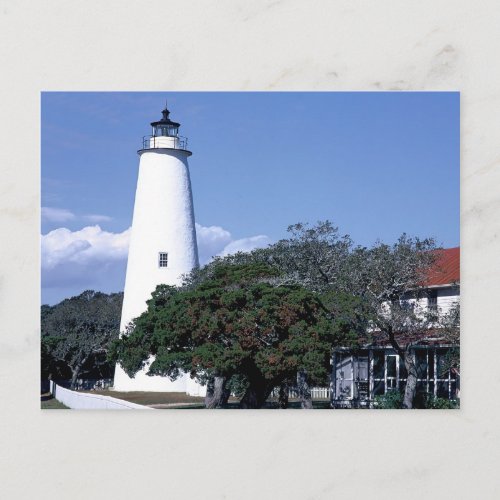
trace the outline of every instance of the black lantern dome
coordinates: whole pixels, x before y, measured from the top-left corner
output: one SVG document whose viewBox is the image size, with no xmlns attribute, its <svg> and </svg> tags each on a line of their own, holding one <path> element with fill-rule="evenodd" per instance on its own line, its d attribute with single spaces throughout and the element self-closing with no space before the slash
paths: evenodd
<svg viewBox="0 0 500 500">
<path fill-rule="evenodd" d="M 162 119 L 158 121 L 150 123 L 153 129 L 153 136 L 159 137 L 157 136 L 177 137 L 180 124 L 172 121 L 169 118 L 170 112 L 166 106 L 162 113 Z"/>
</svg>

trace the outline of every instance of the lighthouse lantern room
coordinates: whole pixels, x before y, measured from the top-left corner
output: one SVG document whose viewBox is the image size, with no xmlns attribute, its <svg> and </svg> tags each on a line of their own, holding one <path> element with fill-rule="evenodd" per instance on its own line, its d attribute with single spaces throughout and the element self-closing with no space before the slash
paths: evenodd
<svg viewBox="0 0 500 500">
<path fill-rule="evenodd" d="M 178 135 L 180 124 L 169 119 L 170 111 L 166 108 L 162 111 L 162 119 L 151 123 L 152 130 L 152 134 L 143 137 L 143 149 L 156 148 L 160 148 L 162 147 L 187 150 L 187 138 Z"/>
</svg>

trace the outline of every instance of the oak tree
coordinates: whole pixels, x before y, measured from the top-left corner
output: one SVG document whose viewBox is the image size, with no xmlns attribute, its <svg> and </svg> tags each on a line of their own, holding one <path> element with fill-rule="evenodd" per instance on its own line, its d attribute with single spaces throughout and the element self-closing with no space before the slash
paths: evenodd
<svg viewBox="0 0 500 500">
<path fill-rule="evenodd" d="M 278 272 L 267 264 L 259 263 L 239 264 L 218 262 L 212 266 L 203 279 L 182 289 L 165 286 L 158 287 L 148 304 L 148 310 L 136 319 L 126 336 L 114 343 L 113 355 L 131 376 L 147 365 L 149 375 L 162 375 L 175 379 L 184 371 L 201 382 L 215 384 L 211 391 L 218 391 L 221 405 L 228 394 L 226 385 L 233 376 L 243 377 L 246 388 L 240 402 L 241 408 L 261 408 L 274 388 L 295 377 L 298 371 L 306 372 L 309 380 L 321 384 L 327 379 L 332 345 L 350 345 L 354 337 L 352 331 L 343 324 L 334 321 L 331 313 L 322 302 L 320 295 L 297 284 L 277 284 Z M 152 354 L 155 361 L 146 365 Z"/>
<path fill-rule="evenodd" d="M 88 290 L 78 296 L 66 299 L 54 306 L 42 306 L 41 325 L 42 353 L 42 360 L 47 366 L 42 365 L 42 370 L 47 376 L 54 371 L 53 365 L 66 366 L 71 372 L 71 388 L 75 387 L 78 378 L 86 367 L 94 368 L 100 363 L 107 363 L 107 352 L 110 342 L 118 337 L 123 293 L 107 294 Z"/>
<path fill-rule="evenodd" d="M 437 248 L 433 239 L 411 238 L 404 234 L 392 245 L 377 242 L 370 248 L 354 245 L 350 237 L 339 235 L 338 229 L 326 220 L 311 227 L 306 224 L 296 224 L 289 227 L 290 238 L 282 240 L 265 249 L 255 251 L 251 258 L 273 263 L 278 269 L 286 282 L 300 284 L 311 290 L 329 291 L 354 297 L 359 301 L 357 308 L 359 315 L 350 317 L 355 321 L 360 341 L 377 334 L 387 340 L 404 362 L 408 374 L 403 403 L 404 407 L 411 408 L 415 395 L 417 378 L 413 348 L 432 329 L 443 328 L 443 320 L 430 311 L 418 307 L 418 300 L 427 294 L 425 283 L 429 270 L 435 263 Z"/>
</svg>

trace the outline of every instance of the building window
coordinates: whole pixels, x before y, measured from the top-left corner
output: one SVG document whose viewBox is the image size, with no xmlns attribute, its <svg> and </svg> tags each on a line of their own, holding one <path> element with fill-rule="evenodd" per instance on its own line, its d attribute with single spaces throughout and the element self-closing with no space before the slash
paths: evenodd
<svg viewBox="0 0 500 500">
<path fill-rule="evenodd" d="M 350 354 L 338 353 L 336 357 L 336 363 L 335 367 L 336 373 L 336 393 L 340 399 L 351 399 L 353 396 L 353 359 Z"/>
<path fill-rule="evenodd" d="M 168 265 L 168 253 L 164 252 L 160 252 L 159 254 L 159 258 L 158 263 L 159 263 L 159 267 L 167 267 Z"/>
<path fill-rule="evenodd" d="M 369 360 L 368 351 L 360 351 L 355 354 L 348 352 L 336 353 L 334 358 L 335 372 L 335 385 L 334 390 L 337 399 L 343 400 L 354 399 L 367 400 L 369 396 Z"/>
<path fill-rule="evenodd" d="M 428 307 L 429 311 L 437 312 L 437 294 L 438 296 L 437 290 L 430 290 L 428 293 Z"/>
<path fill-rule="evenodd" d="M 373 366 L 372 370 L 373 384 L 373 396 L 377 395 L 381 395 L 385 394 L 385 355 L 384 351 L 379 350 L 375 350 L 372 355 L 373 357 Z"/>
<path fill-rule="evenodd" d="M 337 352 L 334 357 L 334 400 L 349 400 L 361 396 L 359 388 L 364 387 L 363 383 L 367 381 L 369 388 L 369 397 L 381 396 L 393 390 L 404 391 L 408 374 L 404 363 L 400 356 L 391 349 L 375 348 L 369 352 L 368 360 L 365 351 L 354 353 L 343 353 Z M 448 399 L 455 399 L 457 395 L 457 374 L 449 368 L 448 355 L 450 348 L 418 347 L 413 350 L 417 372 L 417 397 L 421 398 L 431 396 L 435 396 Z M 368 363 L 370 367 L 368 372 L 365 367 Z"/>
</svg>

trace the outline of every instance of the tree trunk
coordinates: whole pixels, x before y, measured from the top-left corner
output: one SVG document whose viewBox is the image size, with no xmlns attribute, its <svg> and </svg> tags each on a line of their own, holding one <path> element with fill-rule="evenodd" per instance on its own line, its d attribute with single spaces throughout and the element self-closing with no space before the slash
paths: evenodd
<svg viewBox="0 0 500 500">
<path fill-rule="evenodd" d="M 250 384 L 240 402 L 240 408 L 245 409 L 259 409 L 263 407 L 267 399 L 272 391 L 272 387 L 252 384 Z"/>
<path fill-rule="evenodd" d="M 410 345 L 406 346 L 406 348 L 402 348 L 397 342 L 392 328 L 388 328 L 386 332 L 389 338 L 391 345 L 403 361 L 407 372 L 407 379 L 402 406 L 403 409 L 412 409 L 416 392 L 417 378 L 418 379 L 415 361 L 415 354 Z"/>
<path fill-rule="evenodd" d="M 243 397 L 240 402 L 240 408 L 247 409 L 255 409 L 262 408 L 274 388 L 274 384 L 264 378 L 260 372 L 256 369 L 252 369 L 250 372 L 245 374 L 249 384 L 247 389 Z"/>
<path fill-rule="evenodd" d="M 412 409 L 415 396 L 416 392 L 417 380 L 418 376 L 415 361 L 415 353 L 411 352 L 405 351 L 404 358 L 403 360 L 408 374 L 407 379 L 404 396 L 403 403 L 403 409 Z"/>
<path fill-rule="evenodd" d="M 288 383 L 285 381 L 280 384 L 279 388 L 278 403 L 280 409 L 284 409 L 288 408 L 288 404 L 289 400 L 288 395 L 289 390 Z"/>
<path fill-rule="evenodd" d="M 79 363 L 73 368 L 72 369 L 72 376 L 70 385 L 70 389 L 73 390 L 76 388 L 77 380 L 81 370 L 83 363 Z"/>
<path fill-rule="evenodd" d="M 299 370 L 297 373 L 297 387 L 301 404 L 301 409 L 313 409 L 311 394 L 309 386 L 307 379 L 307 372 L 304 370 Z"/>
<path fill-rule="evenodd" d="M 205 407 L 208 408 L 209 406 L 209 402 L 213 399 L 214 393 L 214 387 L 215 377 L 209 377 L 207 382 L 207 386 L 205 398 Z"/>
<path fill-rule="evenodd" d="M 210 378 L 207 384 L 207 391 L 205 399 L 205 407 L 208 409 L 223 408 L 226 406 L 230 393 L 229 389 L 227 387 L 227 377 L 217 376 Z"/>
</svg>

